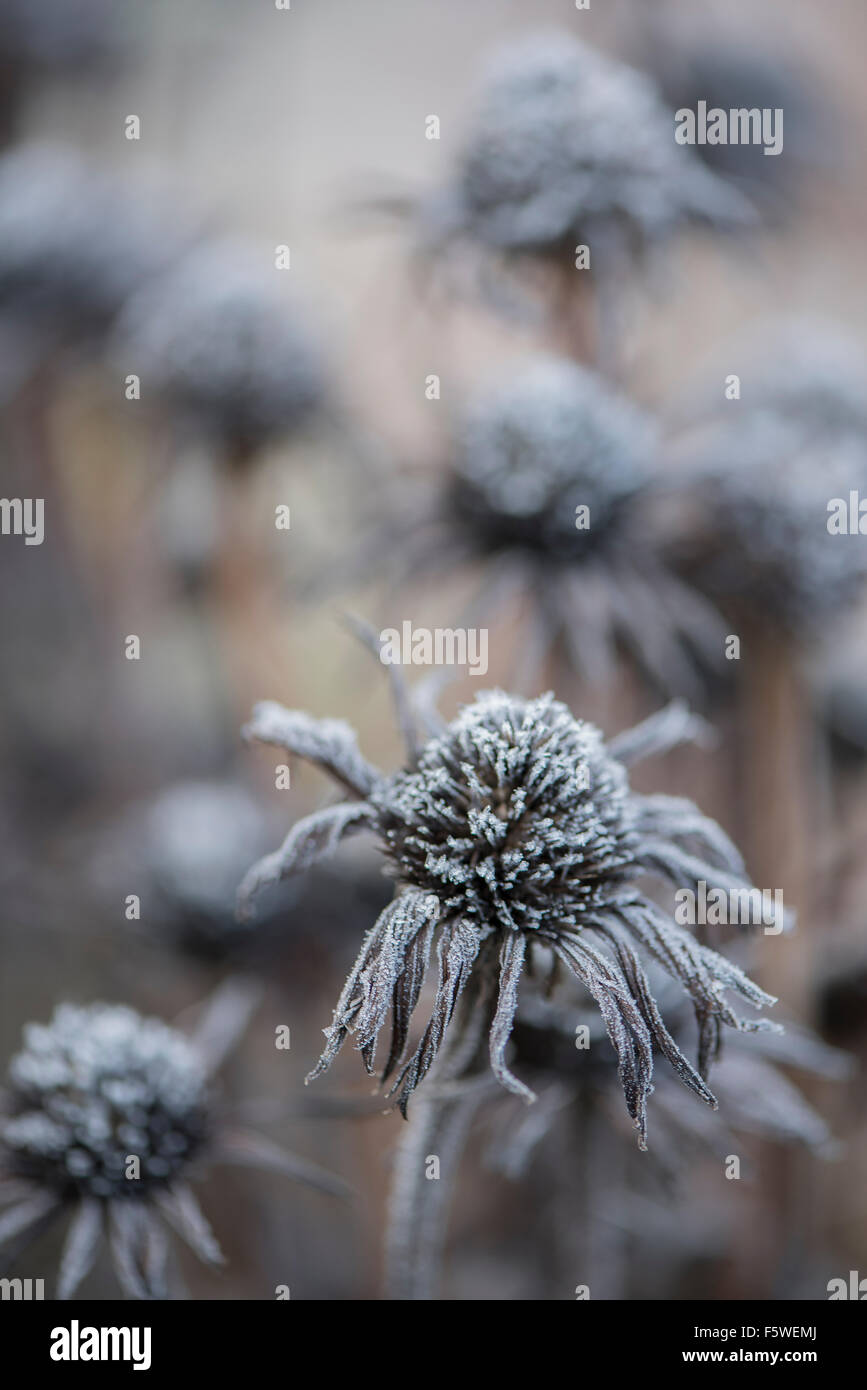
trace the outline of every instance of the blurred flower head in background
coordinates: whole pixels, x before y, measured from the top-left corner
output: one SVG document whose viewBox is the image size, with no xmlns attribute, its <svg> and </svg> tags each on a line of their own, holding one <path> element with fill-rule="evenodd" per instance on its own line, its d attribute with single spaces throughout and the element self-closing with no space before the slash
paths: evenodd
<svg viewBox="0 0 867 1390">
<path fill-rule="evenodd" d="M 494 250 L 560 258 L 573 265 L 575 244 L 590 245 L 595 270 L 610 274 L 622 268 L 624 260 L 668 239 L 675 231 L 694 222 L 727 229 L 750 222 L 749 208 L 739 194 L 710 172 L 690 151 L 674 142 L 672 118 L 651 78 L 561 32 L 525 36 L 504 48 L 489 66 L 451 186 L 430 203 L 426 217 L 428 235 L 434 243 L 466 238 Z"/>
<path fill-rule="evenodd" d="M 443 468 L 420 499 L 397 490 L 390 545 L 381 540 L 374 554 L 387 550 L 398 570 L 393 589 L 469 566 L 478 577 L 477 610 L 488 604 L 494 620 L 510 591 L 528 596 L 524 666 L 540 665 L 554 653 L 591 685 L 602 685 L 616 670 L 616 656 L 625 654 L 654 690 L 700 699 L 708 676 L 721 670 L 725 631 L 717 612 L 668 565 L 653 528 L 652 500 L 659 483 L 661 451 L 655 421 L 596 374 L 563 357 L 539 356 L 523 361 L 471 395 L 454 424 L 450 449 Z M 539 672 L 525 670 L 519 684 L 533 685 Z"/>
<path fill-rule="evenodd" d="M 768 332 L 758 352 L 755 341 L 740 372 L 742 399 L 720 402 L 721 391 L 700 393 L 674 448 L 685 470 L 678 474 L 683 511 L 676 542 L 688 579 L 720 604 L 740 603 L 794 635 L 805 636 L 855 602 L 867 589 L 867 557 L 859 534 L 838 534 L 831 530 L 829 505 L 837 498 L 848 514 L 851 491 L 867 498 L 867 363 L 861 350 L 836 329 L 806 319 Z"/>
<path fill-rule="evenodd" d="M 192 1037 L 123 1005 L 58 1006 L 50 1023 L 26 1027 L 24 1049 L 11 1061 L 0 1126 L 0 1198 L 8 1205 L 0 1220 L 0 1246 L 20 1245 L 68 1208 L 73 1212 L 61 1259 L 56 1296 L 70 1298 L 91 1269 L 106 1229 L 115 1272 L 126 1294 L 136 1298 L 166 1298 L 168 1245 L 163 1222 L 178 1232 L 204 1262 L 221 1263 L 223 1256 L 188 1183 L 204 1161 L 248 1163 L 281 1171 L 337 1193 L 344 1190 L 339 1181 L 286 1154 L 259 1136 L 230 1128 L 215 1099 L 212 1076 L 245 1024 L 256 996 L 246 987 L 231 982 L 212 997 Z"/>
<path fill-rule="evenodd" d="M 130 299 L 119 324 L 113 350 L 166 400 L 182 426 L 225 448 L 229 457 L 239 461 L 274 438 L 306 425 L 327 395 L 322 353 L 297 305 L 284 301 L 256 253 L 228 240 L 194 248 L 155 283 Z"/>
</svg>

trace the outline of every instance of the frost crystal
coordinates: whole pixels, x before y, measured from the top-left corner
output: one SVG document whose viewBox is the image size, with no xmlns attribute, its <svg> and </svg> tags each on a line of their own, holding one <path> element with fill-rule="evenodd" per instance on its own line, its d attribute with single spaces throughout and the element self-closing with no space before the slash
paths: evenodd
<svg viewBox="0 0 867 1390">
<path fill-rule="evenodd" d="M 426 745 L 416 770 L 399 773 L 370 798 L 379 815 L 376 823 L 396 877 L 410 886 L 437 894 L 442 915 L 459 916 L 482 928 L 493 922 L 513 930 L 538 931 L 555 917 L 562 928 L 579 928 L 587 911 L 601 905 L 632 859 L 633 839 L 627 808 L 628 786 L 624 767 L 606 754 L 600 733 L 591 726 L 574 720 L 568 710 L 548 697 L 524 705 L 500 694 L 488 694 L 463 710 L 444 735 Z"/>
</svg>

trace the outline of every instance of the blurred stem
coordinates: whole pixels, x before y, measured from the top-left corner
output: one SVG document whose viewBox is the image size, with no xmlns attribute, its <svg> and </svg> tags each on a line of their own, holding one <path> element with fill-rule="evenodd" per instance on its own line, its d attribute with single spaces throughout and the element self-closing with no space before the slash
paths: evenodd
<svg viewBox="0 0 867 1390">
<path fill-rule="evenodd" d="M 490 990 L 467 987 L 458 1004 L 437 1062 L 410 1102 L 410 1115 L 395 1153 L 385 1245 L 385 1297 L 397 1301 L 429 1301 L 436 1297 L 444 1253 L 449 1209 L 458 1168 L 475 1113 L 488 1089 L 482 1077 L 473 1079 L 480 1046 L 490 1021 Z M 438 1177 L 428 1177 L 430 1159 L 438 1159 Z M 480 980 L 490 974 L 482 967 L 477 973 Z"/>
<path fill-rule="evenodd" d="M 555 271 L 551 295 L 551 304 L 549 316 L 549 332 L 553 349 L 585 366 L 593 366 L 598 362 L 600 347 L 599 307 L 589 270 L 580 270 L 570 264 L 564 269 L 558 266 Z"/>
<path fill-rule="evenodd" d="M 754 627 L 745 632 L 743 702 L 741 713 L 741 771 L 743 799 L 748 819 L 749 866 L 756 884 L 764 890 L 782 889 L 786 908 L 798 912 L 797 930 L 789 935 L 761 935 L 763 976 L 766 987 L 780 998 L 787 1011 L 802 1019 L 808 1016 L 811 955 L 810 931 L 812 846 L 817 828 L 812 823 L 812 724 L 795 643 Z"/>
</svg>

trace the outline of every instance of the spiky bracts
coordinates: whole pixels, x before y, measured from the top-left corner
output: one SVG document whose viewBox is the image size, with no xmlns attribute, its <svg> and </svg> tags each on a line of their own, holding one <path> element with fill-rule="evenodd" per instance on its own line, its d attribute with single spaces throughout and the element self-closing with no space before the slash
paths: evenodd
<svg viewBox="0 0 867 1390">
<path fill-rule="evenodd" d="M 624 763 L 690 736 L 691 718 L 676 705 L 606 746 L 600 733 L 548 695 L 528 702 L 496 691 L 483 693 L 427 744 L 409 767 L 387 778 L 362 761 L 349 726 L 331 720 L 315 734 L 309 717 L 268 705 L 257 708 L 248 732 L 335 770 L 356 799 L 317 813 L 296 825 L 281 850 L 251 872 L 240 890 L 243 909 L 261 882 L 299 871 L 316 857 L 333 851 L 345 832 L 366 826 L 378 834 L 397 894 L 369 932 L 336 1007 L 325 1050 L 311 1077 L 327 1069 L 350 1034 L 372 1075 L 377 1041 L 391 1018 L 390 1046 L 380 1074 L 402 1110 L 437 1058 L 464 990 L 472 979 L 489 1017 L 489 1062 L 500 1083 L 530 1101 L 533 1095 L 509 1069 L 505 1060 L 522 976 L 533 955 L 550 970 L 555 960 L 577 978 L 596 1002 L 615 1050 L 626 1102 L 643 1146 L 655 1048 L 667 1058 L 683 1083 L 712 1105 L 705 1077 L 720 1048 L 722 1025 L 751 1030 L 773 1025 L 739 1017 L 724 996 L 731 990 L 758 1008 L 774 1002 L 732 963 L 698 942 L 642 890 L 640 880 L 652 876 L 676 887 L 694 887 L 699 879 L 724 889 L 746 885 L 741 857 L 720 828 L 684 799 L 639 795 L 630 789 Z M 693 1067 L 667 1030 L 648 983 L 641 957 L 657 961 L 689 994 L 699 1025 L 699 1063 Z M 436 993 L 428 1021 L 416 1046 L 410 1044 L 410 1025 L 435 951 L 437 963 Z"/>
</svg>

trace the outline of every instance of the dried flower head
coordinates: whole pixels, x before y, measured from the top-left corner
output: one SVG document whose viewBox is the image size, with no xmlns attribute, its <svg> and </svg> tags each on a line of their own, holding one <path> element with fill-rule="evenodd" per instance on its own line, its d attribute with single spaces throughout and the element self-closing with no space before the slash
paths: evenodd
<svg viewBox="0 0 867 1390">
<path fill-rule="evenodd" d="M 356 798 L 312 815 L 295 826 L 280 850 L 253 867 L 239 892 L 242 911 L 260 886 L 307 867 L 333 850 L 345 835 L 365 827 L 377 833 L 396 888 L 396 896 L 368 934 L 336 1007 L 325 1050 L 312 1076 L 327 1069 L 350 1034 L 372 1074 L 378 1041 L 391 1017 L 391 1041 L 381 1073 L 402 1110 L 437 1058 L 463 993 L 472 980 L 480 1009 L 488 1009 L 490 1065 L 501 1084 L 528 1100 L 534 1096 L 507 1066 L 506 1053 L 525 966 L 556 963 L 574 975 L 594 997 L 615 1050 L 627 1107 L 644 1142 L 655 1045 L 674 1067 L 681 1081 L 708 1103 L 715 1103 L 704 1078 L 720 1049 L 722 1025 L 752 1030 L 773 1025 L 739 1017 L 724 997 L 731 990 L 758 1007 L 774 1002 L 735 966 L 694 939 L 638 886 L 646 876 L 693 889 L 699 878 L 724 888 L 745 883 L 742 858 L 718 826 L 681 798 L 637 795 L 629 785 L 624 763 L 687 737 L 694 727 L 684 708 L 675 705 L 607 745 L 599 732 L 548 695 L 528 702 L 495 691 L 481 694 L 448 725 L 441 725 L 406 768 L 387 778 L 363 760 L 350 728 L 339 721 L 319 721 L 268 702 L 257 707 L 247 733 L 317 763 Z M 692 1065 L 670 1037 L 650 990 L 640 955 L 656 960 L 684 986 L 692 1001 L 699 1027 L 698 1067 Z M 418 1044 L 409 1044 L 410 1025 L 435 947 L 438 968 L 437 995 Z"/>
<path fill-rule="evenodd" d="M 452 500 L 457 525 L 465 524 L 475 544 L 498 552 L 513 546 L 569 559 L 617 535 L 625 506 L 636 501 L 649 481 L 656 449 L 656 434 L 652 420 L 629 402 L 609 391 L 598 377 L 566 359 L 540 358 L 472 399 L 458 428 L 453 459 Z M 583 504 L 590 509 L 590 530 L 576 530 L 576 509 Z"/>
<path fill-rule="evenodd" d="M 624 252 L 639 253 L 691 221 L 730 227 L 745 220 L 746 207 L 739 195 L 712 174 L 673 138 L 672 119 L 651 79 L 564 34 L 552 33 L 523 38 L 497 55 L 481 87 L 476 113 L 464 146 L 452 186 L 431 205 L 428 215 L 433 237 L 470 239 L 493 249 L 547 256 L 568 252 L 571 260 L 576 243 L 591 245 L 595 268 L 613 269 Z"/>
<path fill-rule="evenodd" d="M 272 974 L 277 960 L 287 960 L 296 980 L 302 959 L 307 970 L 351 939 L 386 905 L 390 894 L 386 879 L 367 860 L 321 866 L 305 879 L 276 885 L 260 900 L 255 924 L 239 922 L 235 912 L 236 884 L 249 864 L 266 850 L 273 838 L 274 824 L 246 787 L 237 781 L 186 780 L 170 785 L 142 811 L 138 808 L 111 849 L 113 863 L 121 858 L 121 872 L 145 877 L 150 905 L 146 923 L 137 924 L 152 939 L 205 960 L 234 963 Z"/>
<path fill-rule="evenodd" d="M 32 1237 L 65 1208 L 74 1212 L 61 1259 L 57 1297 L 69 1298 L 92 1267 L 106 1226 L 115 1270 L 125 1293 L 138 1298 L 166 1297 L 167 1243 L 163 1219 L 208 1263 L 222 1263 L 221 1252 L 188 1183 L 204 1162 L 233 1162 L 270 1168 L 339 1192 L 339 1181 L 286 1154 L 260 1136 L 228 1127 L 218 1108 L 212 1075 L 248 1017 L 252 999 L 249 989 L 231 983 L 215 995 L 192 1037 L 126 1007 L 103 1004 L 58 1006 L 49 1025 L 27 1025 L 23 1050 L 11 1061 L 0 1126 L 0 1198 L 9 1204 L 0 1219 L 0 1246 Z"/>
<path fill-rule="evenodd" d="M 682 488 L 686 506 L 676 546 L 687 578 L 716 601 L 747 604 L 795 635 L 804 633 L 860 596 L 867 580 L 867 555 L 860 534 L 836 534 L 829 521 L 833 498 L 848 506 L 851 492 L 867 493 L 867 366 L 860 348 L 812 323 L 795 324 L 768 336 L 761 356 L 742 371 L 745 399 L 720 412 L 718 402 L 683 435 L 677 449 L 690 463 Z"/>
<path fill-rule="evenodd" d="M 275 436 L 294 430 L 306 422 L 322 401 L 325 393 L 321 355 L 296 307 L 276 296 L 274 283 L 250 249 L 227 241 L 195 248 L 155 284 L 129 302 L 118 328 L 118 342 L 123 345 L 124 358 L 159 389 L 181 417 L 207 436 L 241 453 L 257 448 Z"/>
<path fill-rule="evenodd" d="M 726 631 L 718 614 L 665 563 L 653 527 L 651 504 L 660 474 L 657 432 L 653 420 L 593 373 L 564 358 L 543 355 L 521 363 L 492 385 L 477 390 L 458 419 L 446 468 L 420 503 L 410 496 L 398 517 L 399 536 L 391 547 L 399 568 L 396 578 L 411 583 L 427 573 L 448 575 L 465 566 L 483 570 L 483 597 L 494 605 L 513 589 L 530 594 L 526 617 L 530 633 L 523 647 L 540 661 L 555 647 L 590 684 L 602 684 L 613 674 L 615 651 L 625 652 L 652 686 L 672 695 L 699 696 L 704 674 L 719 669 Z"/>
<path fill-rule="evenodd" d="M 72 149 L 38 143 L 19 147 L 0 158 L 0 312 L 30 325 L 31 321 L 49 333 L 85 335 L 105 330 L 127 297 L 176 255 L 189 234 L 170 229 L 143 189 L 134 188 L 97 170 Z"/>
</svg>

